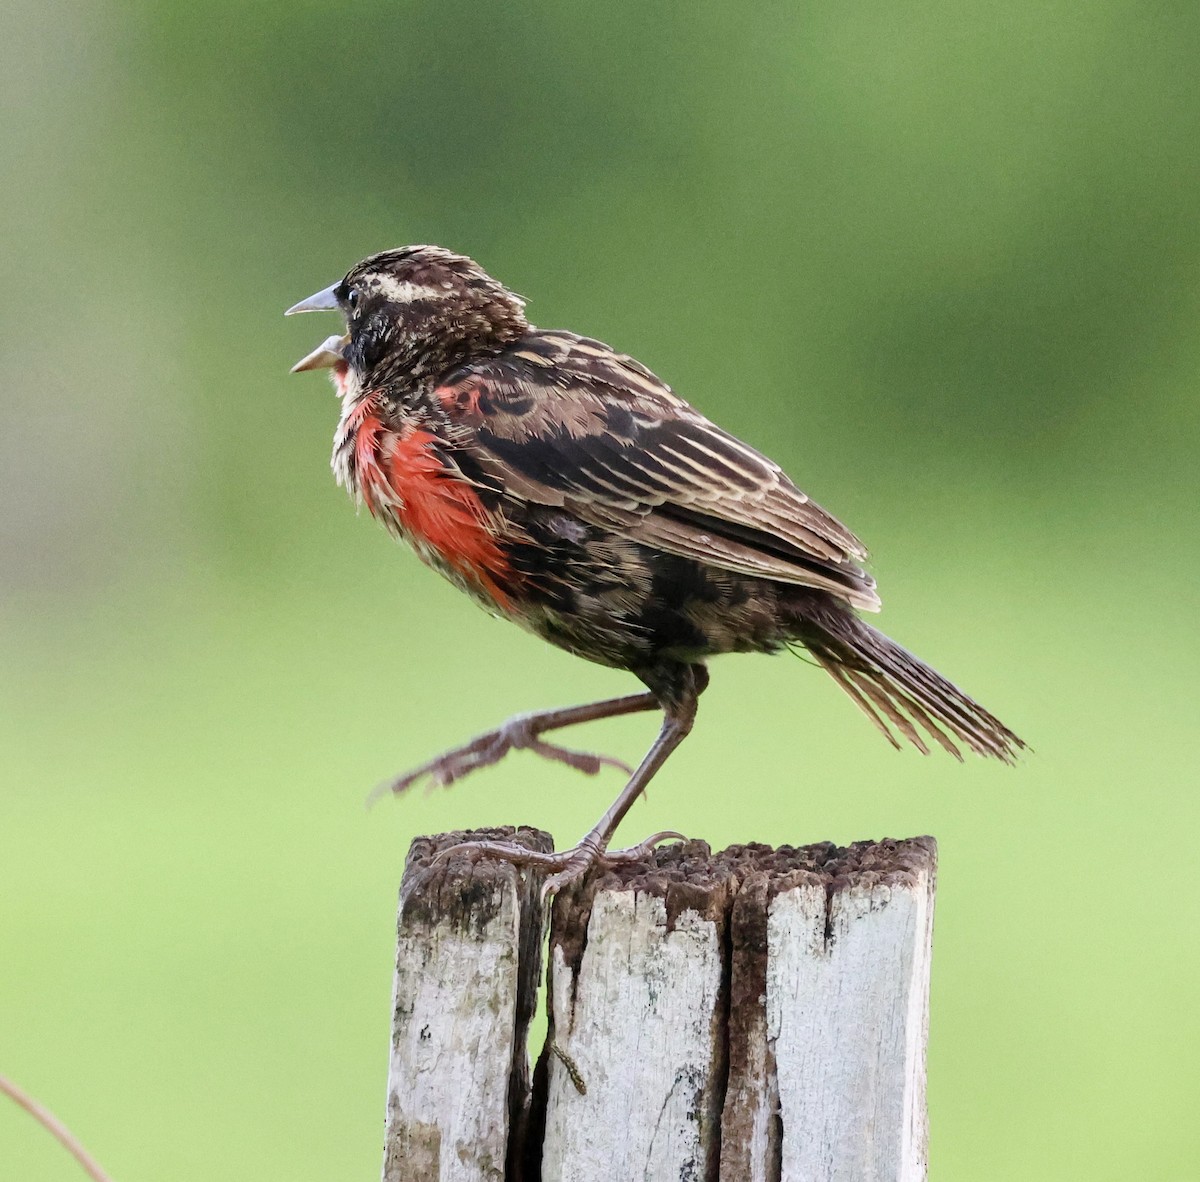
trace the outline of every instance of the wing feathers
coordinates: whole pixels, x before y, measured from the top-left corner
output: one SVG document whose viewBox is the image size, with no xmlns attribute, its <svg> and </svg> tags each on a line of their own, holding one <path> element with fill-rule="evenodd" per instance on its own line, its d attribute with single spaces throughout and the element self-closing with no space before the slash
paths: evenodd
<svg viewBox="0 0 1200 1182">
<path fill-rule="evenodd" d="M 510 494 L 538 503 L 563 507 L 598 526 L 626 530 L 637 540 L 729 571 L 827 590 L 858 608 L 878 610 L 874 582 L 857 564 L 866 551 L 854 535 L 798 489 L 772 461 L 706 420 L 643 367 L 597 342 L 563 333 L 532 333 L 507 352 L 459 371 L 435 392 L 456 433 Z"/>
</svg>

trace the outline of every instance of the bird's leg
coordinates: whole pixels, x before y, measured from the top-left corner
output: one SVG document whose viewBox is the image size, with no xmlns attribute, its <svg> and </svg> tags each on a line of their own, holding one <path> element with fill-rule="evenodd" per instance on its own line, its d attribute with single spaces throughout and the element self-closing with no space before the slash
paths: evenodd
<svg viewBox="0 0 1200 1182">
<path fill-rule="evenodd" d="M 543 886 L 542 894 L 545 898 L 580 878 L 596 863 L 611 864 L 640 860 L 648 854 L 658 842 L 667 838 L 685 840 L 684 835 L 672 831 L 660 832 L 633 847 L 611 852 L 607 848 L 620 822 L 649 782 L 690 731 L 695 713 L 695 702 L 693 698 L 689 715 L 681 717 L 671 712 L 666 713 L 659 735 L 643 760 L 615 801 L 596 824 L 574 848 L 560 854 L 561 864 Z"/>
<path fill-rule="evenodd" d="M 596 824 L 575 847 L 552 853 L 532 851 L 513 843 L 483 840 L 460 843 L 441 852 L 439 859 L 462 853 L 494 857 L 519 865 L 538 866 L 555 872 L 545 882 L 542 892 L 543 899 L 582 877 L 593 865 L 613 865 L 642 859 L 661 841 L 670 838 L 685 840 L 684 835 L 671 831 L 658 832 L 632 848 L 609 852 L 607 846 L 624 816 L 669 756 L 690 732 L 695 718 L 698 697 L 708 680 L 702 667 L 692 666 L 681 692 L 663 704 L 664 718 L 659 735 L 617 798 Z"/>
<path fill-rule="evenodd" d="M 545 742 L 540 736 L 548 731 L 590 721 L 659 708 L 660 704 L 654 693 L 647 692 L 578 706 L 517 715 L 493 730 L 483 733 L 462 746 L 450 750 L 410 772 L 382 785 L 375 794 L 401 793 L 426 777 L 433 786 L 446 787 L 473 771 L 495 764 L 511 750 L 526 749 L 545 758 L 563 763 L 587 774 L 595 774 L 605 765 L 617 767 L 629 773 L 631 769 L 623 762 L 608 756 L 576 751 Z"/>
</svg>

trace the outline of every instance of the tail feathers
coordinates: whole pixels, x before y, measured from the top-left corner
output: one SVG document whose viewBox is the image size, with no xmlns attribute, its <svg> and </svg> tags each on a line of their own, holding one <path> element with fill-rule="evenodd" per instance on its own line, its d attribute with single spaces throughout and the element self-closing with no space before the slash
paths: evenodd
<svg viewBox="0 0 1200 1182">
<path fill-rule="evenodd" d="M 980 755 L 1013 764 L 1025 743 L 987 710 L 915 656 L 849 612 L 839 611 L 826 614 L 815 628 L 811 619 L 802 639 L 805 646 L 896 749 L 902 746 L 895 731 L 924 754 L 930 753 L 926 736 L 961 761 L 960 743 Z"/>
</svg>

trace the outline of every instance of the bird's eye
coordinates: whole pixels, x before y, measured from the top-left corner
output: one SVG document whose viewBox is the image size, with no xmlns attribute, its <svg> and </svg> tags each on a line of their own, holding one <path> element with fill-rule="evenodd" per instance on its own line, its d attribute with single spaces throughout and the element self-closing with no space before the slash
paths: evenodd
<svg viewBox="0 0 1200 1182">
<path fill-rule="evenodd" d="M 351 309 L 355 308 L 359 299 L 359 292 L 357 288 L 350 288 L 347 293 L 345 299 L 347 306 Z"/>
</svg>

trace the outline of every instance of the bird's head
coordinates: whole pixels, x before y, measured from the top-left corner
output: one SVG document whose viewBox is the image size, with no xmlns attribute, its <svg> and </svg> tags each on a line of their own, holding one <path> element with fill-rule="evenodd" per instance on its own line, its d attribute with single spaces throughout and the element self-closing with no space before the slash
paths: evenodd
<svg viewBox="0 0 1200 1182">
<path fill-rule="evenodd" d="M 344 316 L 346 332 L 332 335 L 294 366 L 292 372 L 331 367 L 341 391 L 348 373 L 354 377 L 357 389 L 377 388 L 387 384 L 411 384 L 441 373 L 476 354 L 496 351 L 528 330 L 523 300 L 492 278 L 471 259 L 436 246 L 408 246 L 375 254 L 358 263 L 339 281 L 290 308 L 285 315 L 311 311 L 338 311 Z"/>
</svg>

